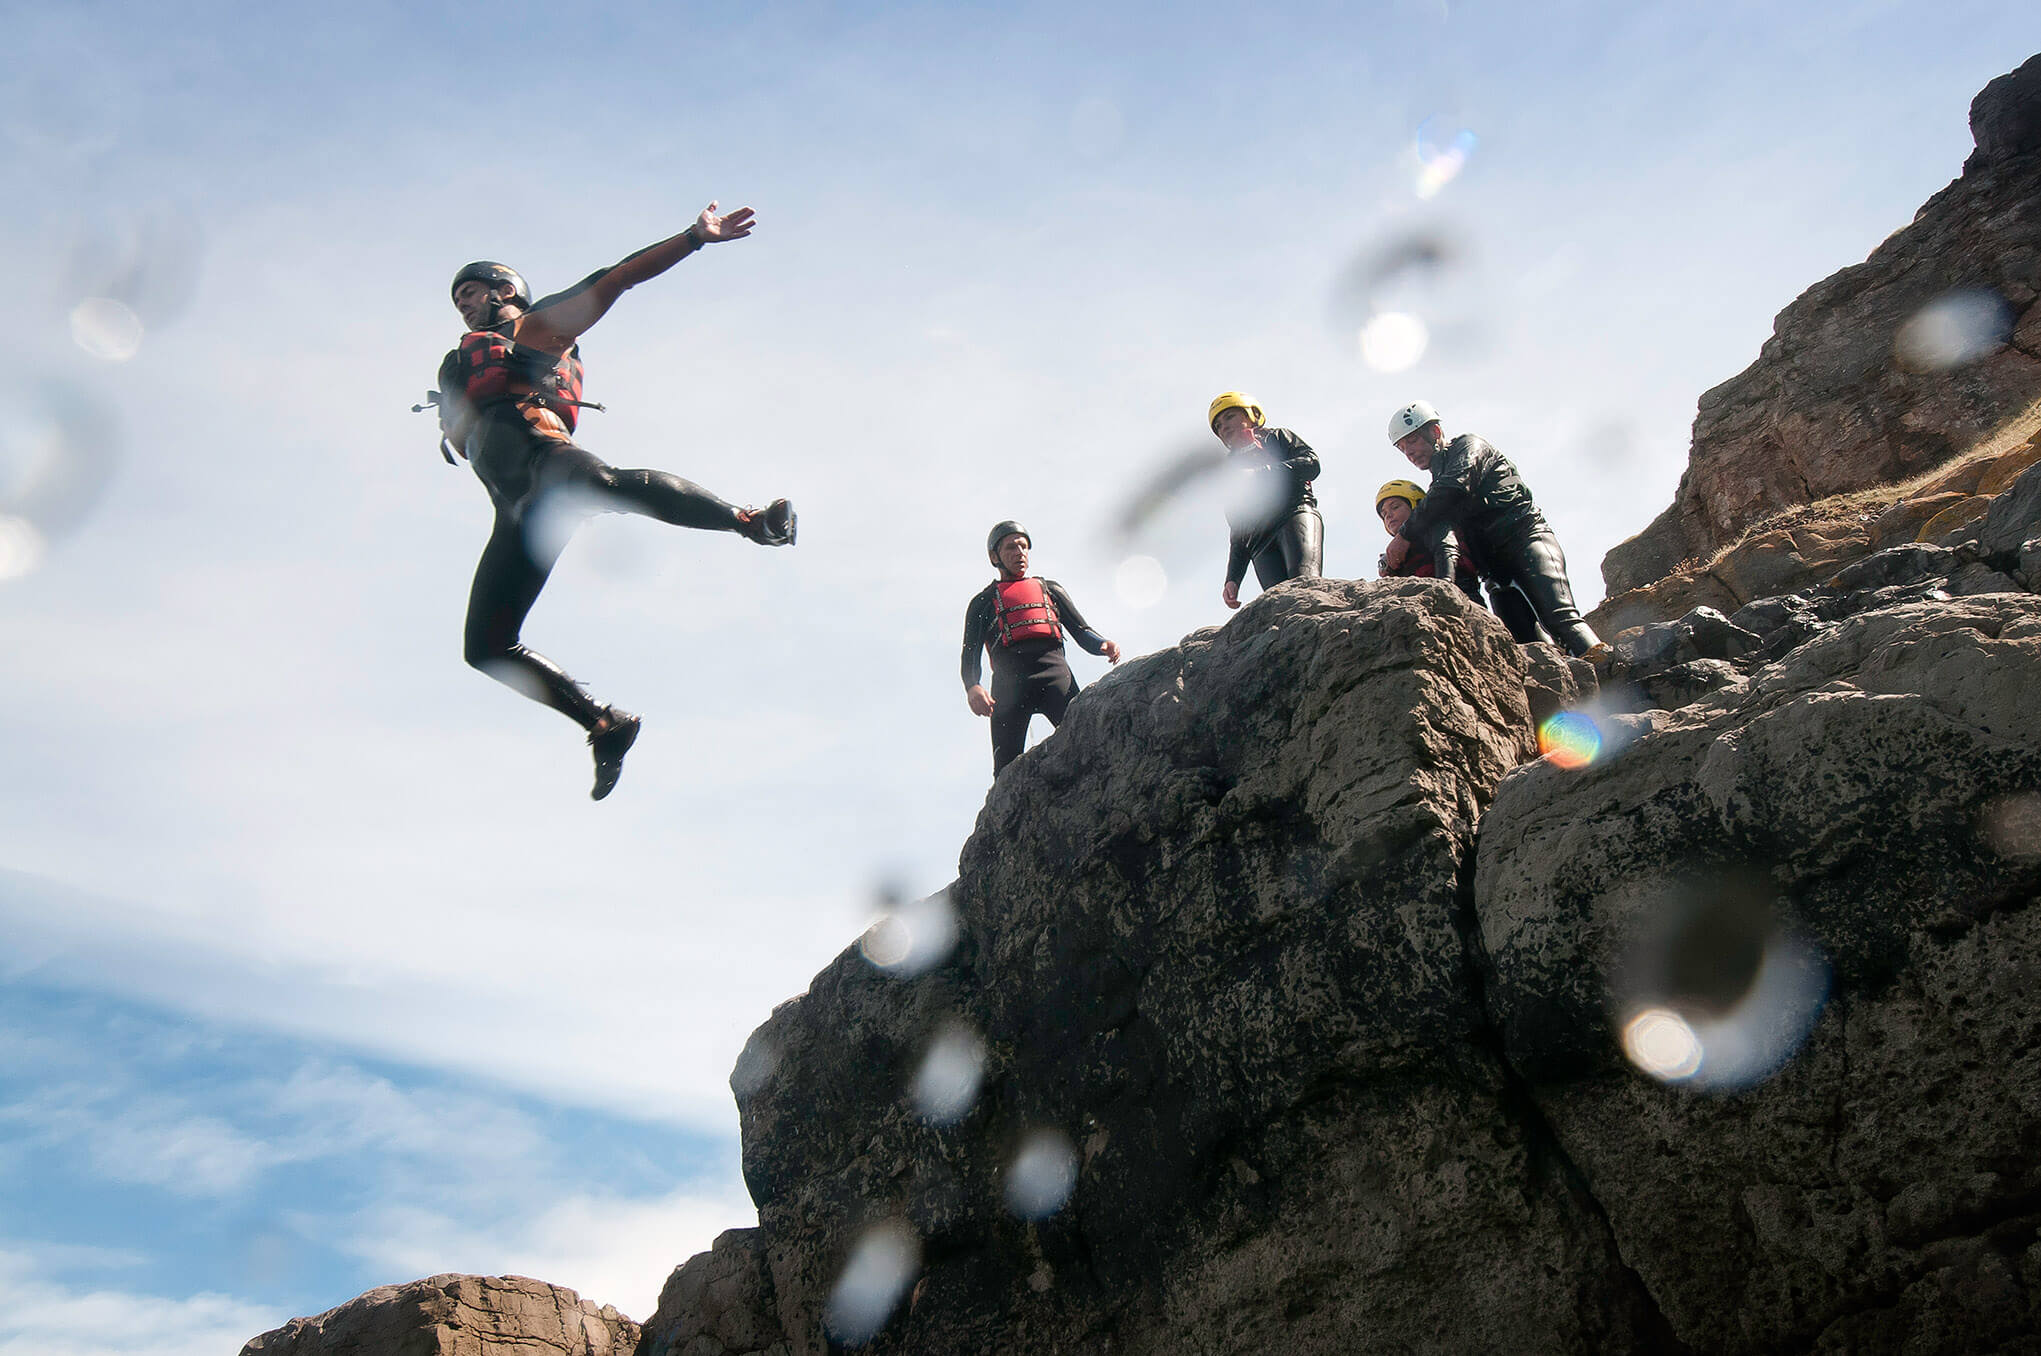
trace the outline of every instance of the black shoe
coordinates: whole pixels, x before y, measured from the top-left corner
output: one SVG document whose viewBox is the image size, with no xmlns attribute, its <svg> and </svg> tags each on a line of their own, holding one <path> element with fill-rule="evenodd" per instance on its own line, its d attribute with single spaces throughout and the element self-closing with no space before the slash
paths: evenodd
<svg viewBox="0 0 2041 1356">
<path fill-rule="evenodd" d="M 783 498 L 772 501 L 764 510 L 747 508 L 738 511 L 739 531 L 756 544 L 771 546 L 789 546 L 796 543 L 797 517 L 789 501 Z"/>
<path fill-rule="evenodd" d="M 587 736 L 593 754 L 595 766 L 592 799 L 601 800 L 611 792 L 620 777 L 623 759 L 638 735 L 642 722 L 637 716 L 613 709 L 609 713 L 610 724 L 605 730 Z"/>
</svg>

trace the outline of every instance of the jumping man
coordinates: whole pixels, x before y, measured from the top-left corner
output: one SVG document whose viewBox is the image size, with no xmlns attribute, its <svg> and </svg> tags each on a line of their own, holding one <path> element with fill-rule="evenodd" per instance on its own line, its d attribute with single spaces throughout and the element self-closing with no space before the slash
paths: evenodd
<svg viewBox="0 0 2041 1356">
<path fill-rule="evenodd" d="M 788 500 L 778 498 L 763 510 L 737 509 L 699 486 L 664 471 L 614 468 L 573 442 L 584 378 L 577 341 L 632 286 L 657 276 L 706 244 L 745 238 L 754 226 L 751 208 L 719 216 L 713 201 L 687 229 L 536 303 L 522 276 L 500 263 L 477 262 L 460 269 L 452 283 L 452 299 L 468 331 L 441 364 L 437 397 L 444 444 L 466 457 L 492 497 L 495 523 L 476 570 L 467 611 L 464 651 L 469 665 L 566 715 L 586 730 L 595 761 L 593 799 L 610 794 L 641 724 L 640 717 L 596 701 L 555 664 L 521 644 L 520 631 L 565 541 L 526 531 L 544 506 L 586 501 L 595 509 L 642 514 L 677 526 L 734 532 L 762 545 L 793 545 L 797 521 Z"/>
</svg>

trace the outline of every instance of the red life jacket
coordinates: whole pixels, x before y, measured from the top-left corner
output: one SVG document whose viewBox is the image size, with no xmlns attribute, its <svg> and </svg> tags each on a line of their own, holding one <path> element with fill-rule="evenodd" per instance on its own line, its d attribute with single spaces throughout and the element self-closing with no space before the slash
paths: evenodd
<svg viewBox="0 0 2041 1356">
<path fill-rule="evenodd" d="M 1010 646 L 1018 641 L 1045 638 L 1061 641 L 1063 633 L 1052 601 L 1042 580 L 1033 576 L 1016 580 L 1001 579 L 995 583 L 995 629 L 1001 646 Z"/>
<path fill-rule="evenodd" d="M 555 413 L 570 433 L 575 429 L 582 400 L 584 369 L 575 346 L 548 364 L 549 355 L 531 347 L 519 346 L 494 331 L 484 330 L 464 334 L 458 348 L 462 394 L 475 409 L 500 400 L 539 404 Z"/>
</svg>

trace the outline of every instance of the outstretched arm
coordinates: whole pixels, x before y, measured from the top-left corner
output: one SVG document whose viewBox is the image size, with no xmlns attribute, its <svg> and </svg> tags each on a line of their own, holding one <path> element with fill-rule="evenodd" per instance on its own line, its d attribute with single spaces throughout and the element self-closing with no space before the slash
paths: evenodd
<svg viewBox="0 0 2041 1356">
<path fill-rule="evenodd" d="M 594 325 L 627 289 L 661 274 L 707 243 L 746 238 L 756 222 L 751 208 L 739 208 L 726 216 L 717 214 L 718 203 L 712 201 L 685 231 L 631 254 L 614 266 L 596 272 L 565 291 L 544 298 L 517 322 L 515 337 L 519 342 L 553 352 L 563 352 Z"/>
</svg>

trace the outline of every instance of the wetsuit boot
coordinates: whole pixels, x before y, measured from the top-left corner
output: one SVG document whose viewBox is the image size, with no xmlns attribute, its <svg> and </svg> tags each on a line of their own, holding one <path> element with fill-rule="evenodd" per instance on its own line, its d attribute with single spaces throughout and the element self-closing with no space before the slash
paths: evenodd
<svg viewBox="0 0 2041 1356">
<path fill-rule="evenodd" d="M 591 794 L 592 799 L 601 800 L 611 792 L 620 777 L 623 759 L 638 735 L 642 722 L 639 717 L 612 707 L 607 710 L 609 725 L 599 732 L 593 732 L 587 737 L 594 759 L 594 782 Z"/>
<path fill-rule="evenodd" d="M 774 500 L 763 510 L 747 508 L 738 511 L 739 532 L 757 544 L 771 546 L 789 546 L 796 543 L 797 517 L 789 501 L 783 498 Z"/>
</svg>

